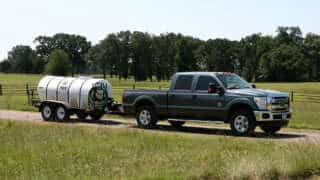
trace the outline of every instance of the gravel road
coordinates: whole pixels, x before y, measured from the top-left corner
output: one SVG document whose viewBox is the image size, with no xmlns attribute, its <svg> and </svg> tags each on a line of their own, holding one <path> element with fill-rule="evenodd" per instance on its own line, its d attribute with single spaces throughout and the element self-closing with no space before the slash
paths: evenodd
<svg viewBox="0 0 320 180">
<path fill-rule="evenodd" d="M 228 126 L 224 125 L 220 125 L 212 124 L 207 125 L 190 123 L 183 128 L 178 130 L 173 128 L 165 122 L 159 123 L 159 128 L 152 130 L 141 130 L 153 133 L 181 133 L 201 136 L 205 135 L 210 136 L 232 136 Z M 301 142 L 316 143 L 320 143 L 320 131 L 316 130 L 312 130 L 294 129 L 286 128 L 280 131 L 277 135 L 270 137 L 263 134 L 257 127 L 256 133 L 254 137 L 248 137 L 246 138 L 263 139 L 267 139 L 279 141 L 292 141 Z M 80 121 L 73 117 L 71 122 L 65 122 L 64 124 L 87 126 L 101 127 L 110 128 L 130 128 L 132 129 L 137 128 L 134 118 L 125 118 L 121 119 L 115 118 L 110 118 L 106 116 L 100 121 L 94 121 L 90 120 Z M 6 110 L 0 110 L 0 119 L 3 120 L 22 121 L 26 121 L 36 123 L 56 123 L 54 122 L 43 122 L 40 113 L 36 112 L 29 112 Z"/>
</svg>

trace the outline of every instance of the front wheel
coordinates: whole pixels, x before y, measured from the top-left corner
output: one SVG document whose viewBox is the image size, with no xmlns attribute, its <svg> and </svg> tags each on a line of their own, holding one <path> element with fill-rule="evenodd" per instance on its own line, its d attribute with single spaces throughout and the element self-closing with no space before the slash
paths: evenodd
<svg viewBox="0 0 320 180">
<path fill-rule="evenodd" d="M 185 121 L 169 121 L 169 122 L 171 125 L 172 126 L 176 128 L 181 128 L 185 123 Z"/>
<path fill-rule="evenodd" d="M 269 135 L 273 135 L 282 129 L 280 128 L 282 127 L 276 126 L 260 126 L 260 127 L 265 133 Z"/>
<path fill-rule="evenodd" d="M 91 119 L 94 120 L 100 120 L 104 115 L 104 113 L 100 112 L 94 112 L 90 114 Z"/>
<path fill-rule="evenodd" d="M 142 128 L 149 129 L 154 128 L 156 125 L 157 121 L 157 117 L 154 109 L 148 106 L 141 106 L 143 107 L 139 107 L 136 114 L 136 118 L 138 126 Z"/>
<path fill-rule="evenodd" d="M 238 110 L 232 114 L 230 123 L 231 129 L 233 134 L 239 136 L 246 136 L 251 135 L 254 131 L 256 126 L 254 118 L 254 115 L 248 110 Z"/>
</svg>

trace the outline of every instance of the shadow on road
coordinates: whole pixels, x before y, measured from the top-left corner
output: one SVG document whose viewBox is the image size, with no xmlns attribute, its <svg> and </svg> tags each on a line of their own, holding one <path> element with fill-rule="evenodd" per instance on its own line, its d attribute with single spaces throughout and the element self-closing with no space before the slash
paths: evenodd
<svg viewBox="0 0 320 180">
<path fill-rule="evenodd" d="M 212 135 L 219 135 L 230 136 L 234 136 L 231 131 L 232 130 L 226 129 L 217 128 L 211 127 L 193 127 L 189 126 L 178 128 L 178 129 L 173 127 L 169 125 L 158 125 L 158 127 L 156 129 L 152 129 L 156 131 L 171 132 L 179 132 L 195 134 Z M 302 134 L 298 134 L 290 133 L 291 134 L 285 133 L 281 133 L 281 132 L 274 135 L 268 135 L 262 132 L 255 132 L 251 138 L 259 138 L 264 139 L 262 138 L 275 139 L 286 139 L 303 138 L 306 136 Z"/>
<path fill-rule="evenodd" d="M 230 129 L 226 129 L 211 127 L 198 127 L 186 126 L 179 128 L 175 128 L 169 125 L 159 125 L 154 129 L 149 130 L 151 131 L 168 132 L 172 132 L 179 133 L 177 132 L 194 134 L 213 135 L 234 136 L 231 131 Z M 135 124 L 117 121 L 115 120 L 95 120 L 85 119 L 87 120 L 72 119 L 71 121 L 63 122 L 60 123 L 84 123 L 97 125 L 118 126 L 126 126 L 126 128 L 134 128 L 138 129 L 138 128 Z M 304 138 L 305 136 L 304 134 L 284 133 L 281 132 L 271 136 L 266 134 L 262 132 L 255 132 L 251 138 L 272 139 L 287 139 Z"/>
</svg>

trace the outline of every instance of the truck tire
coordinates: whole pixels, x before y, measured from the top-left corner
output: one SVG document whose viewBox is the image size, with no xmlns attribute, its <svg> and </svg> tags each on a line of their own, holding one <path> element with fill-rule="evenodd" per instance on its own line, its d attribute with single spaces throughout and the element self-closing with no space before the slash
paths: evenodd
<svg viewBox="0 0 320 180">
<path fill-rule="evenodd" d="M 81 112 L 77 112 L 76 114 L 79 120 L 84 120 L 88 117 L 88 113 L 87 113 L 80 111 Z"/>
<path fill-rule="evenodd" d="M 231 115 L 230 125 L 232 133 L 237 136 L 245 136 L 252 135 L 253 131 L 254 132 L 256 125 L 255 121 L 254 116 L 249 110 L 245 110 L 239 110 L 235 112 Z"/>
<path fill-rule="evenodd" d="M 176 128 L 181 128 L 185 123 L 185 121 L 168 121 L 171 125 L 172 126 Z"/>
<path fill-rule="evenodd" d="M 56 120 L 61 121 L 66 121 L 70 119 L 70 115 L 69 111 L 66 107 L 62 105 L 58 105 L 55 111 L 55 116 Z"/>
<path fill-rule="evenodd" d="M 152 107 L 148 106 L 142 106 L 137 108 L 136 118 L 138 126 L 145 129 L 151 129 L 155 127 L 157 122 L 157 117 L 155 111 Z"/>
<path fill-rule="evenodd" d="M 279 131 L 281 130 L 281 126 L 260 126 L 260 127 L 265 133 L 269 135 L 273 135 Z"/>
<path fill-rule="evenodd" d="M 52 121 L 54 118 L 54 109 L 52 105 L 48 104 L 45 104 L 41 107 L 40 112 L 41 110 L 41 115 L 44 121 Z"/>
<path fill-rule="evenodd" d="M 93 120 L 97 120 L 97 121 L 101 119 L 104 115 L 104 113 L 100 112 L 94 112 L 90 114 L 91 119 Z"/>
</svg>

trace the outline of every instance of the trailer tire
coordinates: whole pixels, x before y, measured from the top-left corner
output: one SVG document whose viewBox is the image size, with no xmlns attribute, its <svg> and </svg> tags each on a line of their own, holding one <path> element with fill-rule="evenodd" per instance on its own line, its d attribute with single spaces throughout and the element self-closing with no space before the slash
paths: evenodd
<svg viewBox="0 0 320 180">
<path fill-rule="evenodd" d="M 61 121 L 66 121 L 70 119 L 70 115 L 69 111 L 66 107 L 62 105 L 58 105 L 55 111 L 55 116 L 56 120 Z"/>
<path fill-rule="evenodd" d="M 94 120 L 100 120 L 104 115 L 104 113 L 100 112 L 94 112 L 90 114 L 91 119 Z"/>
<path fill-rule="evenodd" d="M 43 106 L 42 104 L 40 111 L 41 111 L 41 115 L 44 121 L 52 121 L 54 118 L 54 107 L 52 105 L 48 104 L 44 104 Z"/>
<path fill-rule="evenodd" d="M 150 129 L 155 128 L 157 122 L 157 118 L 156 114 L 155 109 L 149 106 L 142 106 L 137 108 L 136 118 L 138 126 L 145 129 Z"/>
</svg>

